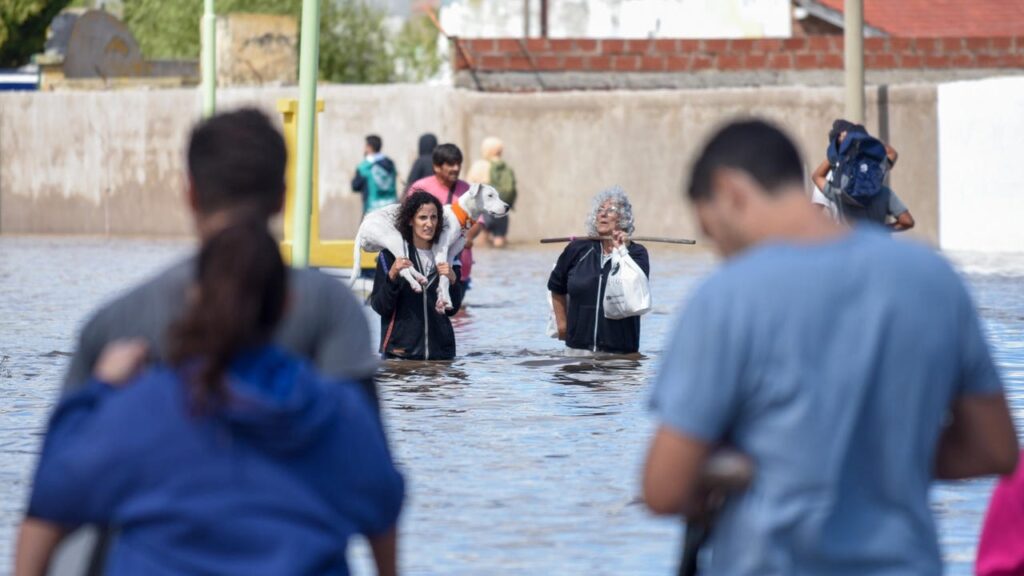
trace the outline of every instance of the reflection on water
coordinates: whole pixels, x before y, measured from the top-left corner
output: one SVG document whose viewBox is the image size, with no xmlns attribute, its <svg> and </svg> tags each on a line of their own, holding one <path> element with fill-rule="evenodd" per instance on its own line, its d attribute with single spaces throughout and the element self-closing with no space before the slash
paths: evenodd
<svg viewBox="0 0 1024 576">
<path fill-rule="evenodd" d="M 647 386 L 675 311 L 695 282 L 714 265 L 708 257 L 681 250 L 652 247 L 654 311 L 643 319 L 641 354 L 634 357 L 566 357 L 558 342 L 546 337 L 545 279 L 557 252 L 541 250 L 481 251 L 466 312 L 454 319 L 460 357 L 448 363 L 386 361 L 381 372 L 381 394 L 395 455 L 408 475 L 410 500 L 403 519 L 402 563 L 408 574 L 513 574 L 543 572 L 600 574 L 669 574 L 678 551 L 679 525 L 674 520 L 653 519 L 637 504 L 639 467 L 652 425 L 646 410 Z M 0 403 L 0 573 L 9 569 L 14 524 L 20 516 L 42 430 L 73 343 L 73 333 L 89 310 L 113 294 L 187 252 L 187 243 L 46 238 L 0 238 Z M 966 270 L 982 310 L 1018 421 L 1024 421 L 1024 257 L 999 258 L 957 254 L 956 262 Z M 991 486 L 990 480 L 944 484 L 935 489 L 935 504 L 950 574 L 969 574 L 981 519 Z M 357 569 L 368 564 L 365 546 L 355 551 Z M 367 309 L 375 330 L 379 320 Z"/>
</svg>

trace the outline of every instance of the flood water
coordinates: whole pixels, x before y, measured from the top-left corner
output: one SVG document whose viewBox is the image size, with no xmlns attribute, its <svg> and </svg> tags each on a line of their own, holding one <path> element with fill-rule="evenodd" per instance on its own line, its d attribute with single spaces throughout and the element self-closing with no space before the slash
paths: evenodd
<svg viewBox="0 0 1024 576">
<path fill-rule="evenodd" d="M 381 392 L 390 438 L 409 483 L 409 499 L 402 521 L 402 565 L 407 574 L 669 574 L 674 568 L 681 534 L 678 521 L 651 518 L 637 502 L 639 466 L 653 424 L 646 409 L 647 385 L 674 314 L 694 284 L 715 266 L 711 257 L 686 250 L 651 247 L 655 309 L 643 319 L 641 359 L 563 359 L 559 343 L 543 335 L 546 323 L 545 282 L 557 252 L 548 250 L 480 251 L 465 315 L 455 320 L 460 357 L 452 363 L 387 363 L 383 369 Z M 189 243 L 165 241 L 0 237 L 0 574 L 9 572 L 16 523 L 22 512 L 41 435 L 80 323 L 93 307 L 190 251 Z M 954 255 L 977 297 L 1019 424 L 1024 418 L 1024 256 Z M 940 484 L 933 493 L 949 574 L 969 574 L 983 513 L 993 484 L 989 480 Z M 356 573 L 368 573 L 366 548 L 358 544 L 352 549 Z M 375 333 L 378 319 L 367 309 Z"/>
</svg>

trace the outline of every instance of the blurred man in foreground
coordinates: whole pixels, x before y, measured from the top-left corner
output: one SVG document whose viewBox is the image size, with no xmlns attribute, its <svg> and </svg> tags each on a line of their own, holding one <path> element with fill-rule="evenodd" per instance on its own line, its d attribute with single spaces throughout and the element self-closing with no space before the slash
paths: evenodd
<svg viewBox="0 0 1024 576">
<path fill-rule="evenodd" d="M 200 241 L 208 239 L 244 218 L 265 222 L 283 208 L 285 197 L 285 172 L 287 153 L 282 135 L 264 114 L 250 108 L 216 115 L 194 127 L 187 147 L 187 188 L 185 198 Z M 287 310 L 272 336 L 275 343 L 289 352 L 312 361 L 326 377 L 357 382 L 374 406 L 378 402 L 374 379 L 378 362 L 372 348 L 369 328 L 360 303 L 346 286 L 326 275 L 310 269 L 289 271 L 290 294 Z M 82 328 L 63 385 L 65 396 L 87 385 L 104 348 L 113 341 L 137 338 L 147 343 L 151 361 L 165 362 L 168 357 L 168 330 L 185 312 L 195 280 L 198 254 L 192 254 L 96 310 Z M 97 546 L 89 574 L 102 572 L 104 541 Z"/>
<path fill-rule="evenodd" d="M 793 143 L 777 129 L 758 120 L 728 125 L 710 140 L 693 167 L 689 195 L 705 233 L 729 261 L 706 281 L 689 302 L 666 349 L 651 400 L 660 425 L 652 441 L 644 475 L 644 495 L 648 507 L 658 514 L 695 514 L 703 508 L 707 488 L 695 481 L 715 446 L 730 445 L 752 458 L 758 471 L 749 489 L 726 504 L 711 536 L 710 575 L 786 575 L 941 574 L 942 562 L 927 493 L 933 478 L 954 479 L 1012 472 L 1017 461 L 1017 441 L 1001 385 L 966 286 L 946 261 L 924 246 L 890 240 L 884 232 L 868 228 L 851 230 L 829 220 L 805 197 L 801 159 Z"/>
</svg>

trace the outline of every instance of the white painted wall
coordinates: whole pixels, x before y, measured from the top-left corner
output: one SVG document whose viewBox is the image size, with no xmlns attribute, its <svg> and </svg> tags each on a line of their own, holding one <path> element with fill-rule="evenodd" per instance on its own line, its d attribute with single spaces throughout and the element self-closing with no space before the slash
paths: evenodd
<svg viewBox="0 0 1024 576">
<path fill-rule="evenodd" d="M 939 233 L 941 248 L 949 250 L 1000 252 L 1024 252 L 1024 103 L 1024 77 L 1006 77 L 939 85 L 937 111 L 939 150 Z"/>
<path fill-rule="evenodd" d="M 791 0 L 550 0 L 549 5 L 549 36 L 554 38 L 575 37 L 606 38 L 710 38 L 791 37 Z M 449 34 L 465 37 L 523 37 L 523 0 L 449 0 L 444 2 L 441 14 L 442 25 Z M 531 36 L 539 35 L 539 0 L 529 0 L 531 9 Z"/>
</svg>

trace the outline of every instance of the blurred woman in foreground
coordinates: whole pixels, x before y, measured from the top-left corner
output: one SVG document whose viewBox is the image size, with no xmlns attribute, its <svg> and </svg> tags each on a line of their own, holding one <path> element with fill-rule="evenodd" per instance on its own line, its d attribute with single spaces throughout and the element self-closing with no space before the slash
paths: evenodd
<svg viewBox="0 0 1024 576">
<path fill-rule="evenodd" d="M 102 354 L 89 385 L 64 399 L 56 410 L 49 427 L 17 548 L 16 575 L 43 575 L 55 548 L 67 530 L 82 524 L 107 525 L 121 532 L 107 562 L 107 574 L 347 574 L 346 543 L 354 533 L 368 536 L 381 574 L 396 573 L 396 524 L 403 498 L 403 480 L 392 463 L 379 418 L 358 386 L 350 382 L 330 382 L 318 376 L 309 365 L 270 344 L 270 337 L 286 306 L 287 275 L 275 242 L 262 225 L 239 223 L 207 240 L 198 259 L 198 279 L 189 309 L 170 334 L 171 365 L 143 368 L 146 346 L 135 341 L 112 344 Z"/>
</svg>

